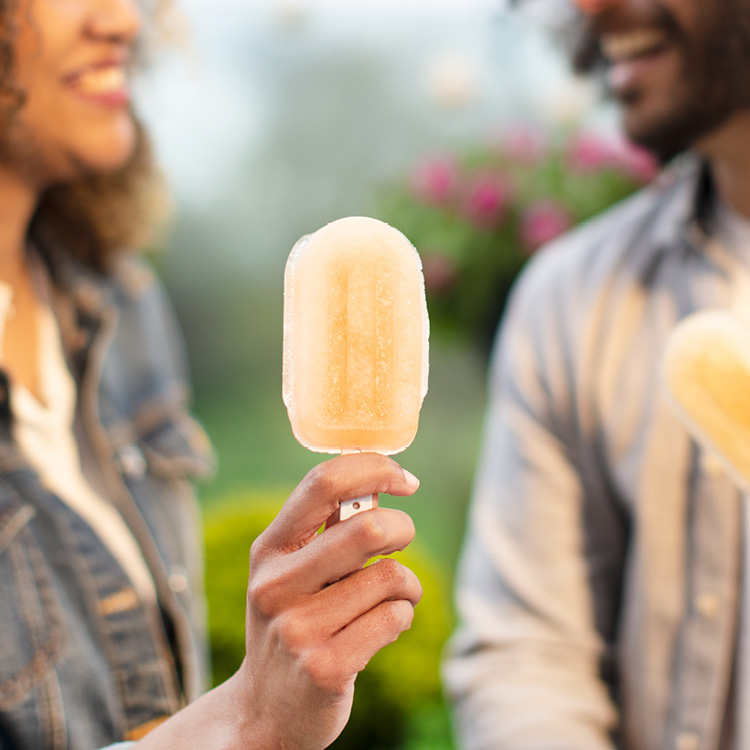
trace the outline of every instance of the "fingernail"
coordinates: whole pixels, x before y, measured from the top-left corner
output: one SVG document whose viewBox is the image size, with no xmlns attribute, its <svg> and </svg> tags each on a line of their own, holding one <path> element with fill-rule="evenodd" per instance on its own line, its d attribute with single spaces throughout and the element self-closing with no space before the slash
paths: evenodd
<svg viewBox="0 0 750 750">
<path fill-rule="evenodd" d="M 405 481 L 410 487 L 415 489 L 419 487 L 420 481 L 412 473 L 405 469 L 402 469 Z"/>
</svg>

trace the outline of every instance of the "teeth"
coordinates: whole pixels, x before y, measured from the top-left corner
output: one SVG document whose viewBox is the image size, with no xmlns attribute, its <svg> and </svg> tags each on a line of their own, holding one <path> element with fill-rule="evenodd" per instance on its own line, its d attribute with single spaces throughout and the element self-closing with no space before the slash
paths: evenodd
<svg viewBox="0 0 750 750">
<path fill-rule="evenodd" d="M 601 48 L 604 54 L 610 61 L 615 62 L 633 58 L 653 50 L 665 41 L 666 37 L 664 33 L 657 30 L 640 30 L 631 32 L 611 33 L 603 36 L 601 40 Z"/>
<path fill-rule="evenodd" d="M 108 93 L 122 90 L 126 84 L 126 75 L 123 67 L 115 66 L 111 67 L 93 69 L 84 73 L 77 79 L 76 84 L 77 88 L 86 93 Z"/>
</svg>

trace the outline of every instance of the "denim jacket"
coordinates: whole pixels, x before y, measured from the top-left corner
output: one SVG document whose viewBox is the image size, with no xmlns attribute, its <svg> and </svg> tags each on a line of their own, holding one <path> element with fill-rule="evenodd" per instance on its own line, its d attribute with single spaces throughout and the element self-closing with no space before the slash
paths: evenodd
<svg viewBox="0 0 750 750">
<path fill-rule="evenodd" d="M 198 510 L 189 480 L 211 470 L 213 453 L 202 430 L 186 411 L 188 392 L 181 341 L 167 298 L 143 260 L 121 259 L 113 273 L 103 277 L 80 268 L 42 245 L 39 249 L 49 268 L 55 291 L 53 305 L 61 327 L 64 350 L 78 387 L 76 432 L 83 450 L 98 464 L 105 496 L 116 505 L 141 547 L 156 586 L 160 614 L 144 609 L 124 572 L 95 533 L 68 505 L 46 490 L 10 438 L 12 388 L 6 375 L 0 371 L 0 750 L 93 750 L 118 741 L 137 739 L 204 690 L 206 669 L 202 588 L 202 548 Z"/>
</svg>

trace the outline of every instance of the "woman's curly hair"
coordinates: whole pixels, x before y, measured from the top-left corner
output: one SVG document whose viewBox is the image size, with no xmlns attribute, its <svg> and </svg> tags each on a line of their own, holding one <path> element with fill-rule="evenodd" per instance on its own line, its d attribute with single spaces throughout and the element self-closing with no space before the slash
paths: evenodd
<svg viewBox="0 0 750 750">
<path fill-rule="evenodd" d="M 55 244 L 94 271 L 105 273 L 117 255 L 124 251 L 145 249 L 155 241 L 157 231 L 166 216 L 168 203 L 164 180 L 154 160 L 147 133 L 134 115 L 137 133 L 136 149 L 126 166 L 111 172 L 89 174 L 72 182 L 51 187 L 42 195 L 29 230 L 30 236 L 54 236 L 60 241 Z M 25 93 L 15 85 L 13 78 L 14 43 L 17 30 L 14 20 L 18 0 L 0 0 L 0 99 L 3 103 L 0 118 L 12 118 L 23 105 Z M 169 0 L 158 0 L 155 9 L 148 14 L 155 21 L 166 10 Z M 145 49 L 139 49 L 139 57 L 145 57 Z"/>
</svg>

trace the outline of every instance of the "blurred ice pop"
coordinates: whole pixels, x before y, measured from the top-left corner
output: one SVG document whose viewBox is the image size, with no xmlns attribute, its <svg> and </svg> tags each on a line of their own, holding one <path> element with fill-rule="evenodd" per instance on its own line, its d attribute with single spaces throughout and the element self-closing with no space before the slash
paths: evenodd
<svg viewBox="0 0 750 750">
<path fill-rule="evenodd" d="M 350 216 L 333 222 L 300 239 L 290 253 L 285 272 L 284 313 L 283 394 L 295 438 L 312 451 L 335 453 L 370 451 L 391 454 L 404 450 L 416 436 L 422 402 L 427 390 L 428 364 L 428 321 L 421 262 L 415 249 L 402 233 L 377 219 Z M 356 502 L 362 511 L 373 504 L 360 498 Z"/>
<path fill-rule="evenodd" d="M 717 456 L 728 472 L 745 492 L 750 492 L 750 330 L 728 311 L 711 310 L 693 314 L 677 325 L 668 340 L 662 362 L 663 377 L 676 412 L 697 442 Z"/>
</svg>

